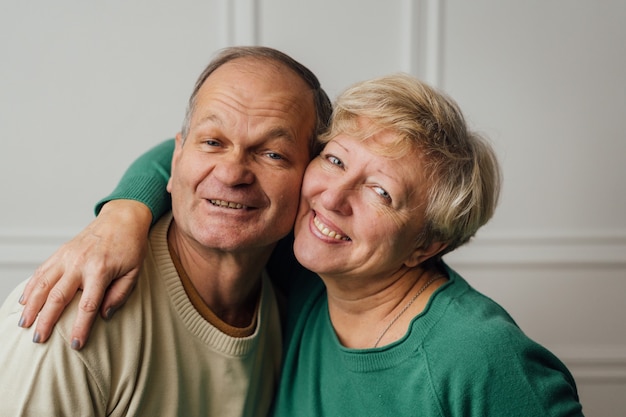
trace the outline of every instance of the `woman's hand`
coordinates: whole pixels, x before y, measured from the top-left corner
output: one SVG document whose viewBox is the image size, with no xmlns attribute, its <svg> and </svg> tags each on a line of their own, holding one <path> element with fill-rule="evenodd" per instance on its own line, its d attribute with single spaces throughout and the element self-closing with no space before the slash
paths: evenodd
<svg viewBox="0 0 626 417">
<path fill-rule="evenodd" d="M 104 319 L 109 318 L 127 299 L 135 285 L 146 251 L 148 234 L 152 218 L 150 210 L 144 204 L 131 200 L 112 200 L 104 205 L 99 215 L 86 228 L 70 241 L 62 246 L 38 268 L 28 282 L 20 301 L 25 306 L 19 323 L 20 327 L 30 327 L 39 314 L 33 341 L 37 343 L 44 342 L 48 339 L 56 322 L 67 305 L 79 289 L 83 289 L 71 336 L 71 348 L 81 349 L 86 342 L 92 325 L 99 309 Z"/>
</svg>

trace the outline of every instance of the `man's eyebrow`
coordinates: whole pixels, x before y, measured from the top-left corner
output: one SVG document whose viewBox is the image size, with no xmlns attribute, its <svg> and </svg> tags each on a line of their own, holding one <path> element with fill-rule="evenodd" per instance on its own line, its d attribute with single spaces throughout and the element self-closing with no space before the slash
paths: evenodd
<svg viewBox="0 0 626 417">
<path fill-rule="evenodd" d="M 287 129 L 283 127 L 275 127 L 267 131 L 265 135 L 264 135 L 266 139 L 274 139 L 283 138 L 289 141 L 289 142 L 296 143 L 296 139 L 291 132 Z"/>
<path fill-rule="evenodd" d="M 223 125 L 223 124 L 222 120 L 216 115 L 214 114 L 210 114 L 206 116 L 199 120 L 198 124 L 202 125 L 207 123 L 211 123 L 219 125 Z"/>
<path fill-rule="evenodd" d="M 263 135 L 264 140 L 285 139 L 291 144 L 297 145 L 297 141 L 294 135 L 291 130 L 285 127 L 281 126 L 275 126 L 266 131 Z M 223 120 L 219 116 L 215 114 L 209 114 L 198 121 L 197 125 L 201 126 L 206 125 L 210 125 L 223 126 L 224 124 Z"/>
</svg>

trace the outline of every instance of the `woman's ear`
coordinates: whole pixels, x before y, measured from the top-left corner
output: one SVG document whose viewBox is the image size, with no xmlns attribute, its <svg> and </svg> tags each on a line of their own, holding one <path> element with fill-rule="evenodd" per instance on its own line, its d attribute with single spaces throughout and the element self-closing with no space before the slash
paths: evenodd
<svg viewBox="0 0 626 417">
<path fill-rule="evenodd" d="M 420 264 L 433 257 L 439 253 L 447 247 L 447 243 L 441 242 L 434 242 L 426 247 L 420 247 L 414 250 L 414 251 L 408 258 L 404 263 L 407 267 L 411 268 L 415 267 Z"/>
</svg>

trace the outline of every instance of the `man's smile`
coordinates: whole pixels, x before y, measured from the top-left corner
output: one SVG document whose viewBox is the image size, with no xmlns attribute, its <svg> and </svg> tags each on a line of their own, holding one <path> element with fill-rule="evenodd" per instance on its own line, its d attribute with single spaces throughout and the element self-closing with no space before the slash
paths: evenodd
<svg viewBox="0 0 626 417">
<path fill-rule="evenodd" d="M 246 209 L 249 207 L 240 203 L 225 201 L 224 200 L 210 199 L 210 203 L 216 206 L 234 209 Z"/>
</svg>

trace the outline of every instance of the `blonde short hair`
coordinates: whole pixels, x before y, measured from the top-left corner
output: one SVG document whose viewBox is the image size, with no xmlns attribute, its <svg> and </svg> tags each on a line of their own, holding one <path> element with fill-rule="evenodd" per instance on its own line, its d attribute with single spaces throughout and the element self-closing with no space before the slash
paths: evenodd
<svg viewBox="0 0 626 417">
<path fill-rule="evenodd" d="M 345 133 L 364 139 L 382 130 L 388 130 L 397 134 L 398 139 L 385 153 L 390 155 L 404 153 L 412 149 L 419 151 L 429 184 L 425 213 L 425 225 L 417 239 L 419 245 L 425 246 L 435 242 L 446 242 L 447 246 L 437 257 L 451 251 L 470 240 L 480 228 L 492 217 L 498 200 L 501 181 L 500 169 L 494 151 L 487 141 L 479 135 L 469 130 L 458 106 L 451 98 L 407 74 L 394 74 L 354 84 L 336 99 L 329 131 L 320 138 L 323 143 L 340 134 Z M 363 124 L 356 123 L 362 117 L 370 122 L 363 132 Z"/>
</svg>

